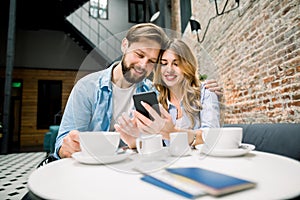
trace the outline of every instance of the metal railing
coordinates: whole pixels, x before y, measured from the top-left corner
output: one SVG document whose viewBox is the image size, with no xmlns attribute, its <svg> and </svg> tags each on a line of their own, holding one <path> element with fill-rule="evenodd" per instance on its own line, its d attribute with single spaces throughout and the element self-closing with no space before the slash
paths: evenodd
<svg viewBox="0 0 300 200">
<path fill-rule="evenodd" d="M 121 55 L 120 45 L 121 47 L 121 38 L 117 37 L 106 28 L 99 20 L 89 16 L 89 1 L 82 6 L 82 7 L 78 9 L 66 18 L 69 22 L 89 40 L 93 44 L 94 44 L 98 51 L 105 57 L 109 59 L 108 62 L 111 62 Z"/>
</svg>

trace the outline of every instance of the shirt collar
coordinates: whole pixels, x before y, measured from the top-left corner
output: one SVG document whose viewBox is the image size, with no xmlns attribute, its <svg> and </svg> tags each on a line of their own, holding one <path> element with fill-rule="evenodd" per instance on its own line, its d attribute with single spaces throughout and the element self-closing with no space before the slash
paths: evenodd
<svg viewBox="0 0 300 200">
<path fill-rule="evenodd" d="M 173 105 L 167 97 L 167 103 L 168 109 L 175 108 L 176 108 L 174 104 Z"/>
<path fill-rule="evenodd" d="M 109 89 L 107 90 L 112 90 L 112 84 L 111 80 L 112 76 L 112 69 L 113 71 L 114 67 L 116 67 L 119 62 L 120 61 L 116 62 L 115 62 L 112 64 L 106 69 L 102 71 L 104 73 L 103 77 L 99 80 L 100 84 L 100 88 L 102 88 L 106 87 Z"/>
</svg>

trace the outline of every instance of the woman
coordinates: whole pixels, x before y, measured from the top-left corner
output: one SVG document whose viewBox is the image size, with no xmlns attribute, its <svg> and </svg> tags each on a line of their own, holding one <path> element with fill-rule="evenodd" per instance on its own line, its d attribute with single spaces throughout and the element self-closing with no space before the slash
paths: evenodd
<svg viewBox="0 0 300 200">
<path fill-rule="evenodd" d="M 159 94 L 158 99 L 160 104 L 161 116 L 156 113 L 147 103 L 141 103 L 152 116 L 153 120 L 147 118 L 137 111 L 133 111 L 134 118 L 129 122 L 125 115 L 119 118 L 119 124 L 114 128 L 121 133 L 122 138 L 131 148 L 135 147 L 135 138 L 139 132 L 151 134 L 159 133 L 163 135 L 166 144 L 168 142 L 170 132 L 188 131 L 189 143 L 195 145 L 203 143 L 202 138 L 202 133 L 201 128 L 211 128 L 220 126 L 219 117 L 220 115 L 218 98 L 216 94 L 206 89 L 199 79 L 198 74 L 197 60 L 189 47 L 181 40 L 173 39 L 162 55 L 160 62 L 155 71 L 153 82 Z M 123 134 L 129 130 L 133 135 Z"/>
</svg>

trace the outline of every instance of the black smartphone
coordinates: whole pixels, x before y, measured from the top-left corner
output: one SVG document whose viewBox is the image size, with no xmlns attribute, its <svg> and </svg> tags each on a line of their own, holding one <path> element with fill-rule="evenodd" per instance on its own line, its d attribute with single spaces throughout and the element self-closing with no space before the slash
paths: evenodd
<svg viewBox="0 0 300 200">
<path fill-rule="evenodd" d="M 141 101 L 143 101 L 147 103 L 160 115 L 159 105 L 158 102 L 156 94 L 154 91 L 149 91 L 151 92 L 145 92 L 134 94 L 133 97 L 134 103 L 136 110 L 148 118 L 152 120 L 153 119 L 146 109 L 142 106 Z"/>
</svg>

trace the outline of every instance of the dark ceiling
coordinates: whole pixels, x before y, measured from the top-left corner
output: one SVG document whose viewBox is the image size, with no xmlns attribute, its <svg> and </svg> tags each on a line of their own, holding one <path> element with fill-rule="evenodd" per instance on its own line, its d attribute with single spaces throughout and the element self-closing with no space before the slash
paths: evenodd
<svg viewBox="0 0 300 200">
<path fill-rule="evenodd" d="M 94 45 L 89 42 L 80 32 L 64 19 L 83 5 L 90 0 L 16 0 L 16 30 L 38 30 L 42 29 L 62 31 L 69 35 L 71 39 L 75 41 L 84 51 L 89 52 L 94 48 Z M 7 34 L 8 30 L 9 14 L 10 4 L 10 0 L 0 0 L 0 42 L 6 43 Z"/>
<path fill-rule="evenodd" d="M 34 30 L 43 29 L 56 30 L 60 30 L 64 31 L 64 23 L 65 17 L 72 13 L 74 11 L 89 0 L 16 0 L 16 29 Z M 9 10 L 9 0 L 0 0 L 0 8 L 1 28 L 7 27 L 8 22 Z"/>
</svg>

